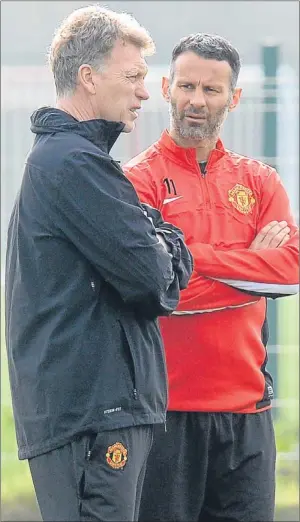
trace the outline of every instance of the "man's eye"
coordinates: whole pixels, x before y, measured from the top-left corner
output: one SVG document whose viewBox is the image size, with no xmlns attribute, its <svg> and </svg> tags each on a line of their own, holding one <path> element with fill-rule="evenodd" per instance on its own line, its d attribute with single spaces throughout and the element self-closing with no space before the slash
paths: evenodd
<svg viewBox="0 0 300 522">
<path fill-rule="evenodd" d="M 217 90 L 211 87 L 206 87 L 205 90 L 211 92 L 219 92 Z"/>
<path fill-rule="evenodd" d="M 191 84 L 183 84 L 181 87 L 185 89 L 190 90 L 194 88 L 195 87 Z"/>
</svg>

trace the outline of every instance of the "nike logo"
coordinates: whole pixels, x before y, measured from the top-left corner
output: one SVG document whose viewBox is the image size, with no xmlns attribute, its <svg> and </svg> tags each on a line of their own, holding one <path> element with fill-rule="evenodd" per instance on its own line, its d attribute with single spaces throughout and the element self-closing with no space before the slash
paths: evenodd
<svg viewBox="0 0 300 522">
<path fill-rule="evenodd" d="M 184 196 L 175 196 L 177 197 L 168 198 L 164 199 L 163 204 L 163 205 L 174 201 L 179 199 L 183 197 Z"/>
</svg>

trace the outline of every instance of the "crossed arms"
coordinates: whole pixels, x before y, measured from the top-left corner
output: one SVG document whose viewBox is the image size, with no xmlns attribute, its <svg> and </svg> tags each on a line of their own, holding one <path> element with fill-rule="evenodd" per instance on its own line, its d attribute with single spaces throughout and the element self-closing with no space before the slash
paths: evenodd
<svg viewBox="0 0 300 522">
<path fill-rule="evenodd" d="M 224 251 L 215 249 L 211 245 L 202 243 L 189 243 L 188 245 L 194 259 L 194 271 L 189 283 L 188 288 L 182 291 L 180 303 L 176 313 L 193 312 L 208 312 L 228 308 L 240 307 L 258 301 L 262 296 L 275 298 L 298 293 L 299 275 L 299 232 L 291 212 L 289 201 L 285 190 L 276 171 L 272 171 L 271 175 L 266 178 L 262 188 L 259 217 L 257 225 L 258 233 L 248 248 Z M 154 206 L 157 198 L 157 188 L 146 171 L 131 171 L 126 173 L 134 185 L 141 200 Z"/>
</svg>

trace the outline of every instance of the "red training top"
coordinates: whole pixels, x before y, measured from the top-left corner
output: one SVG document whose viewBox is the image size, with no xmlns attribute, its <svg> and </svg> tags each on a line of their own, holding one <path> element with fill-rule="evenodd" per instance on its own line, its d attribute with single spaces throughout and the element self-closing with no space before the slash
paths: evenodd
<svg viewBox="0 0 300 522">
<path fill-rule="evenodd" d="M 183 230 L 186 242 L 194 257 L 194 272 L 187 289 L 182 292 L 179 307 L 171 316 L 160 320 L 161 328 L 165 346 L 169 379 L 169 410 L 186 411 L 223 411 L 247 413 L 269 408 L 273 394 L 272 379 L 266 369 L 267 358 L 266 345 L 268 334 L 266 318 L 266 297 L 278 297 L 297 293 L 299 280 L 299 238 L 297 228 L 291 213 L 288 197 L 277 173 L 274 169 L 256 160 L 241 156 L 225 149 L 219 139 L 202 173 L 197 161 L 195 149 L 178 147 L 165 130 L 159 140 L 124 166 L 125 173 L 134 185 L 142 202 L 159 209 L 165 220 L 174 224 Z M 249 250 L 249 246 L 260 230 L 272 220 L 286 220 L 291 229 L 291 238 L 283 247 L 261 250 Z"/>
</svg>

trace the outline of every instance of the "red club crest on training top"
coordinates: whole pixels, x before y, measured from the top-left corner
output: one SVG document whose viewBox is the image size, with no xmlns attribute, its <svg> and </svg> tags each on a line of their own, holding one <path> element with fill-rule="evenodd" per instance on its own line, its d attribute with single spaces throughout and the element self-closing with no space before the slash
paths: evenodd
<svg viewBox="0 0 300 522">
<path fill-rule="evenodd" d="M 253 195 L 253 192 L 248 188 L 240 184 L 236 184 L 233 188 L 228 191 L 228 199 L 237 210 L 242 213 L 245 214 L 251 213 L 254 205 L 256 201 Z"/>
</svg>

